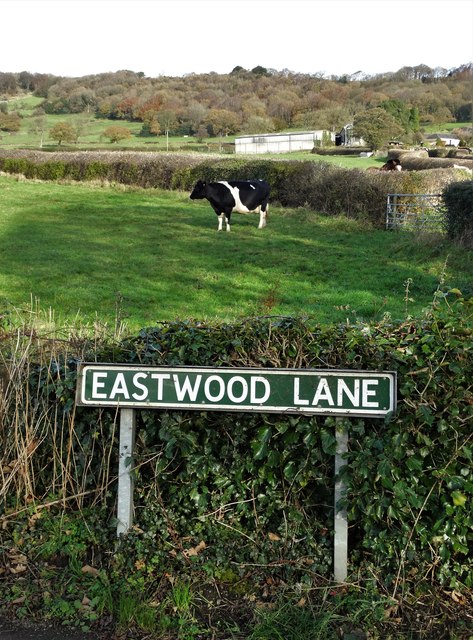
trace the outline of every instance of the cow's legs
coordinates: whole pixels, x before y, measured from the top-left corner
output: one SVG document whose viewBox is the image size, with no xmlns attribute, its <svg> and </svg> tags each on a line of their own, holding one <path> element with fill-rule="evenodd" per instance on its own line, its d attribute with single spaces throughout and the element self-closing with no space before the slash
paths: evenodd
<svg viewBox="0 0 473 640">
<path fill-rule="evenodd" d="M 229 232 L 230 230 L 230 216 L 223 212 L 219 214 L 218 213 L 219 222 L 218 227 L 218 231 L 221 231 L 223 228 L 223 221 L 225 221 L 226 227 L 226 231 Z"/>
<path fill-rule="evenodd" d="M 258 227 L 260 229 L 264 228 L 266 226 L 268 206 L 266 204 L 266 206 L 263 210 L 263 207 L 260 208 L 260 219 Z"/>
<path fill-rule="evenodd" d="M 218 214 L 218 221 L 219 219 L 218 226 L 218 231 L 221 231 L 223 228 L 223 221 L 225 221 L 226 227 L 226 231 L 229 232 L 230 230 L 230 222 L 229 218 L 224 212 L 220 214 Z"/>
</svg>

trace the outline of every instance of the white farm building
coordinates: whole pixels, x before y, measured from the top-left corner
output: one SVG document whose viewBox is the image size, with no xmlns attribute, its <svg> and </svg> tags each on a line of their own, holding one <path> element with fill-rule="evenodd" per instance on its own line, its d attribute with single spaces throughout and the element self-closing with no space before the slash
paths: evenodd
<svg viewBox="0 0 473 640">
<path fill-rule="evenodd" d="M 235 138 L 235 154 L 242 154 L 286 153 L 290 152 L 307 150 L 311 151 L 314 147 L 318 147 L 329 141 L 333 143 L 335 139 L 334 134 L 324 130 L 317 130 L 317 131 L 286 133 L 249 135 Z"/>
<path fill-rule="evenodd" d="M 429 134 L 425 136 L 427 143 L 432 146 L 436 145 L 439 141 L 446 146 L 452 146 L 457 147 L 460 143 L 460 138 L 456 135 L 435 133 L 433 134 Z"/>
</svg>

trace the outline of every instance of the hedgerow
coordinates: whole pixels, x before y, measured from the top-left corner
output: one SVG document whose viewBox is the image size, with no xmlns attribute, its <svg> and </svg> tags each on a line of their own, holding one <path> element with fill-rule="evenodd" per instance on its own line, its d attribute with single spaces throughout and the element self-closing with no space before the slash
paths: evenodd
<svg viewBox="0 0 473 640">
<path fill-rule="evenodd" d="M 452 183 L 446 187 L 443 193 L 443 199 L 447 209 L 446 220 L 447 231 L 450 238 L 462 243 L 466 247 L 473 247 L 473 181 L 467 181 Z"/>
<path fill-rule="evenodd" d="M 473 475 L 472 455 L 473 381 L 472 301 L 463 300 L 459 291 L 451 291 L 420 320 L 391 325 L 387 320 L 379 325 L 321 327 L 299 318 L 252 318 L 238 324 L 164 323 L 122 340 L 50 339 L 4 329 L 2 340 L 1 474 L 2 549 L 9 549 L 18 514 L 24 510 L 39 531 L 48 514 L 94 508 L 109 513 L 110 533 L 113 537 L 117 464 L 117 411 L 75 407 L 76 370 L 79 360 L 138 364 L 339 368 L 396 371 L 398 376 L 398 413 L 390 420 L 351 419 L 348 424 L 350 448 L 344 473 L 349 488 L 346 500 L 350 524 L 350 576 L 373 575 L 394 594 L 407 582 L 427 582 L 458 590 L 472 587 Z M 239 581 L 250 575 L 310 585 L 315 576 L 332 576 L 334 420 L 329 417 L 177 411 L 139 411 L 135 463 L 135 526 L 103 565 L 103 571 L 138 575 L 152 583 L 168 572 L 200 572 Z M 32 539 L 25 548 L 17 535 L 17 547 L 28 563 L 36 553 Z M 76 547 L 74 553 L 85 563 L 88 551 Z"/>
<path fill-rule="evenodd" d="M 198 179 L 209 181 L 239 179 L 265 179 L 270 184 L 272 201 L 291 208 L 308 207 L 327 215 L 341 215 L 365 221 L 379 227 L 385 227 L 386 193 L 440 193 L 444 187 L 455 179 L 455 169 L 425 171 L 381 172 L 373 174 L 368 172 L 344 169 L 322 162 L 278 160 L 265 158 L 250 159 L 238 157 L 216 157 L 211 159 L 207 156 L 136 152 L 37 152 L 21 150 L 11 151 L 0 150 L 0 171 L 19 174 L 43 180 L 97 180 L 148 188 L 190 190 Z"/>
<path fill-rule="evenodd" d="M 181 156 L 174 154 L 157 154 L 141 152 L 50 152 L 15 150 L 0 150 L 0 170 L 9 173 L 22 174 L 31 179 L 52 180 L 62 179 L 75 180 L 100 180 L 121 184 L 134 185 L 145 188 L 158 188 L 167 189 L 176 188 L 174 175 L 200 162 L 199 156 Z"/>
</svg>

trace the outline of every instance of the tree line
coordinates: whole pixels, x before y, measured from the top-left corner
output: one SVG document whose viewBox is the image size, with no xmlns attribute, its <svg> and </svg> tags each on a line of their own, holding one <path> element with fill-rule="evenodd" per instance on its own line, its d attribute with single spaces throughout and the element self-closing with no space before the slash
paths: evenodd
<svg viewBox="0 0 473 640">
<path fill-rule="evenodd" d="M 381 109 L 392 118 L 392 135 L 413 143 L 421 124 L 472 121 L 471 87 L 473 64 L 469 63 L 453 70 L 440 68 L 432 69 L 424 65 L 402 68 L 395 72 L 367 76 L 362 74 L 326 77 L 316 74 L 304 74 L 287 71 L 278 71 L 257 67 L 249 71 L 237 66 L 228 74 L 191 74 L 181 77 L 146 77 L 143 73 L 126 70 L 74 78 L 42 74 L 0 72 L 0 110 L 7 127 L 12 125 L 15 114 L 5 107 L 12 96 L 28 94 L 43 98 L 37 114 L 68 114 L 91 113 L 104 120 L 142 122 L 141 135 L 187 135 L 201 137 L 275 132 L 292 128 L 307 130 L 322 129 L 337 132 L 346 124 L 363 118 L 369 110 Z"/>
</svg>

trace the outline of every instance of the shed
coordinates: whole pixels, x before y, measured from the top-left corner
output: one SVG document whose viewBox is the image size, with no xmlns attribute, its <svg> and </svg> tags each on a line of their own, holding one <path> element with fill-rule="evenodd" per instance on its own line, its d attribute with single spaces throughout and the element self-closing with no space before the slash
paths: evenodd
<svg viewBox="0 0 473 640">
<path fill-rule="evenodd" d="M 437 142 L 439 140 L 447 146 L 455 146 L 455 147 L 459 146 L 460 140 L 457 136 L 446 133 L 445 134 L 441 133 L 436 133 L 432 134 L 429 134 L 425 136 L 427 143 L 434 146 Z"/>
<path fill-rule="evenodd" d="M 310 151 L 315 147 L 321 146 L 323 141 L 329 141 L 333 143 L 334 139 L 334 135 L 328 131 L 322 130 L 317 131 L 253 135 L 243 136 L 235 138 L 235 154 L 242 154 L 283 153 L 306 150 Z"/>
<path fill-rule="evenodd" d="M 351 123 L 345 125 L 341 131 L 335 136 L 335 142 L 336 146 L 366 146 L 365 141 L 361 138 L 357 137 L 353 135 L 353 124 Z"/>
</svg>

